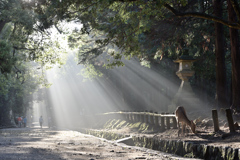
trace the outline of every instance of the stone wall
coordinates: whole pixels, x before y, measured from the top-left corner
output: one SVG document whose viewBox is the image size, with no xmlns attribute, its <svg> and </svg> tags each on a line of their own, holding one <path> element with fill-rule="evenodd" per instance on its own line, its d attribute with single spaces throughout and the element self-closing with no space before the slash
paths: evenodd
<svg viewBox="0 0 240 160">
<path fill-rule="evenodd" d="M 148 136 L 150 137 L 142 136 L 133 136 L 132 139 L 134 143 L 135 146 L 147 148 L 164 152 L 178 155 L 183 157 L 196 158 L 200 158 L 208 160 L 239 160 L 240 158 L 240 151 L 239 147 L 238 149 L 228 147 L 214 146 L 202 144 L 195 143 L 190 141 L 172 140 L 161 139 L 160 137 L 154 136 Z M 109 140 L 115 140 L 119 139 L 130 136 L 128 135 L 123 135 L 111 132 L 95 130 L 86 130 L 86 133 L 89 134 L 99 137 L 108 139 Z"/>
</svg>

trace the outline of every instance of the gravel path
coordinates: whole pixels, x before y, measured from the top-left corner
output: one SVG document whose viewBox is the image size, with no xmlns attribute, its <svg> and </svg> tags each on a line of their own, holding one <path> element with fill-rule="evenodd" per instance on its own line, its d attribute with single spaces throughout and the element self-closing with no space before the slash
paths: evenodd
<svg viewBox="0 0 240 160">
<path fill-rule="evenodd" d="M 172 155 L 160 152 L 137 147 L 127 146 L 120 143 L 116 143 L 88 135 L 80 133 L 75 131 L 53 130 L 46 128 L 41 129 L 37 128 L 14 128 L 10 129 L 0 129 L 0 159 L 3 160 L 30 160 L 40 160 L 49 159 L 53 160 L 58 159 L 63 159 L 70 160 L 68 159 L 81 160 L 95 160 L 99 159 L 110 160 L 121 160 L 144 159 L 150 160 L 163 159 L 186 159 Z"/>
</svg>

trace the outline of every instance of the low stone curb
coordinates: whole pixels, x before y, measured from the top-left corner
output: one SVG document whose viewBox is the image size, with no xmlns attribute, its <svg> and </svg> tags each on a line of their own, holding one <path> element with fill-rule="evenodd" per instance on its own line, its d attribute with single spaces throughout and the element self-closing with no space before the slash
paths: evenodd
<svg viewBox="0 0 240 160">
<path fill-rule="evenodd" d="M 133 146 L 143 147 L 168 153 L 175 154 L 183 157 L 194 158 L 199 158 L 209 160 L 239 160 L 240 158 L 240 150 L 239 148 L 235 149 L 236 148 L 218 146 L 214 146 L 203 144 L 195 143 L 191 141 L 171 140 L 162 139 L 159 137 L 155 136 L 151 137 L 143 136 L 132 136 L 133 144 L 134 142 Z M 92 135 L 110 140 L 115 140 L 120 139 L 125 137 L 129 137 L 129 135 L 124 135 L 111 132 L 105 131 L 87 129 L 86 128 L 85 133 Z"/>
</svg>

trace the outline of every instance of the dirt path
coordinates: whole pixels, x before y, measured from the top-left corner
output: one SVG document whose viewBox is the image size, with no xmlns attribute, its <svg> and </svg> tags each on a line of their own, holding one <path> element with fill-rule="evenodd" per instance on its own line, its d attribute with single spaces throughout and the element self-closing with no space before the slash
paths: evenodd
<svg viewBox="0 0 240 160">
<path fill-rule="evenodd" d="M 57 159 L 92 160 L 99 159 L 110 160 L 121 160 L 142 159 L 146 159 L 150 160 L 157 159 L 185 159 L 182 158 L 156 151 L 154 151 L 142 148 L 126 146 L 127 145 L 112 142 L 102 139 L 98 138 L 88 135 L 73 131 L 62 131 L 52 130 L 45 128 L 41 129 L 37 128 L 15 128 L 11 129 L 0 129 L 0 160 L 14 160 L 18 159 L 21 160 L 40 160 L 49 159 L 53 160 Z"/>
</svg>

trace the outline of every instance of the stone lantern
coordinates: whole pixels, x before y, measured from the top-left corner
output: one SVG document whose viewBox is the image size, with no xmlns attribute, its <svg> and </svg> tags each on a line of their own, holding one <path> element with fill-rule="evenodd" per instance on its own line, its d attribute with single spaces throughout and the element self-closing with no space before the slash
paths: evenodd
<svg viewBox="0 0 240 160">
<path fill-rule="evenodd" d="M 186 52 L 176 60 L 173 62 L 178 63 L 179 63 L 179 69 L 176 73 L 176 74 L 182 81 L 177 93 L 172 100 L 170 105 L 168 106 L 168 110 L 169 112 L 173 112 L 176 108 L 176 107 L 180 105 L 184 106 L 187 110 L 192 110 L 193 108 L 197 108 L 198 104 L 199 104 L 199 100 L 194 93 L 193 94 L 192 88 L 189 82 L 189 78 L 193 76 L 195 72 L 191 69 L 192 67 L 192 63 L 197 60 L 188 55 L 187 54 Z M 190 109 L 187 109 L 188 108 Z"/>
<path fill-rule="evenodd" d="M 192 63 L 196 60 L 191 57 L 187 55 L 183 55 L 179 57 L 180 58 L 174 61 L 175 63 L 179 63 L 179 69 L 176 73 L 178 77 L 182 80 L 182 83 L 187 82 L 188 82 L 188 79 L 193 76 L 195 72 L 192 69 L 191 71 Z"/>
</svg>

